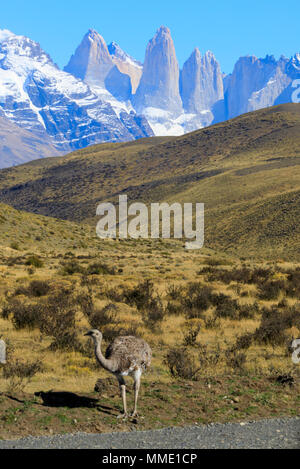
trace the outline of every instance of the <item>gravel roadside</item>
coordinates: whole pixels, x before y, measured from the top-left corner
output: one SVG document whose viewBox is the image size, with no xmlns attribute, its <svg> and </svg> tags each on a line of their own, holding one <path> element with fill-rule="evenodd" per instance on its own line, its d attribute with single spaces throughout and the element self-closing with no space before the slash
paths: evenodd
<svg viewBox="0 0 300 469">
<path fill-rule="evenodd" d="M 262 448 L 269 449 L 295 449 L 300 448 L 300 418 L 283 418 L 281 419 L 268 419 L 259 421 L 240 423 L 214 424 L 199 426 L 193 426 L 181 428 L 165 428 L 160 430 L 140 431 L 124 433 L 98 434 L 89 434 L 83 433 L 38 437 L 28 437 L 18 440 L 0 440 L 0 449 L 10 448 L 37 449 L 51 448 L 56 449 L 167 449 L 216 449 L 231 448 L 258 449 Z"/>
</svg>

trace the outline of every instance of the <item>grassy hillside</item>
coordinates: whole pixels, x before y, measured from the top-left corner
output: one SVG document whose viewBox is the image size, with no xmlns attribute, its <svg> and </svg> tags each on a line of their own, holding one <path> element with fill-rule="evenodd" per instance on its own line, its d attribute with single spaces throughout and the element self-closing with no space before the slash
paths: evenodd
<svg viewBox="0 0 300 469">
<path fill-rule="evenodd" d="M 94 230 L 88 225 L 80 225 L 67 221 L 33 214 L 17 210 L 5 204 L 0 203 L 0 247 L 14 253 L 30 250 L 41 252 L 47 252 L 54 249 L 57 251 L 63 252 L 71 248 L 79 248 L 86 245 L 95 246 L 97 241 Z"/>
<path fill-rule="evenodd" d="M 206 227 L 205 239 L 207 247 L 246 257 L 268 257 L 288 259 L 300 259 L 299 199 L 300 195 L 300 104 L 286 104 L 244 115 L 232 120 L 179 137 L 153 138 L 128 143 L 96 145 L 63 157 L 35 161 L 15 168 L 0 171 L 0 200 L 16 208 L 36 213 L 74 221 L 86 221 L 95 226 L 96 220 L 94 216 L 96 207 L 100 201 L 116 201 L 119 194 L 126 193 L 130 201 L 204 202 L 206 209 L 205 217 Z"/>
<path fill-rule="evenodd" d="M 292 362 L 290 345 L 292 338 L 299 337 L 300 263 L 245 261 L 207 249 L 187 252 L 180 241 L 142 240 L 103 241 L 95 237 L 94 227 L 23 212 L 1 204 L 0 235 L 0 335 L 8 345 L 7 365 L 0 365 L 0 438 L 17 438 L 21 436 L 83 431 L 96 432 L 140 430 L 167 426 L 250 420 L 266 417 L 294 416 L 299 413 L 299 366 Z M 83 334 L 91 327 L 100 329 L 104 335 L 103 349 L 115 336 L 132 334 L 143 337 L 153 349 L 152 366 L 142 379 L 139 407 L 142 418 L 121 421 L 116 418 L 121 409 L 121 400 L 116 379 L 98 366 L 93 355 L 93 346 Z M 128 378 L 128 403 L 130 410 L 133 403 L 133 382 Z M 100 377 L 96 392 L 93 388 Z"/>
</svg>

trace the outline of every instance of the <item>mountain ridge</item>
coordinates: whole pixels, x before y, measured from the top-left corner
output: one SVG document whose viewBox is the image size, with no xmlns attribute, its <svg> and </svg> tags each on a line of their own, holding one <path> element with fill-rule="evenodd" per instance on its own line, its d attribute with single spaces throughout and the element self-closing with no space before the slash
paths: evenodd
<svg viewBox="0 0 300 469">
<path fill-rule="evenodd" d="M 0 31 L 0 108 L 8 120 L 40 137 L 46 132 L 52 145 L 62 154 L 97 143 L 109 141 L 128 141 L 149 136 L 180 135 L 217 123 L 247 112 L 287 102 L 300 100 L 300 81 L 300 54 L 295 54 L 291 59 L 282 56 L 278 61 L 271 55 L 262 60 L 252 56 L 243 57 L 238 60 L 232 74 L 224 76 L 218 62 L 211 51 L 202 54 L 197 47 L 179 71 L 176 53 L 170 30 L 163 25 L 148 43 L 145 61 L 142 65 L 115 43 L 107 44 L 96 30 L 89 30 L 74 53 L 64 71 L 60 70 L 47 53 L 35 42 L 24 36 L 18 36 L 6 30 Z"/>
<path fill-rule="evenodd" d="M 58 156 L 60 154 L 52 144 L 47 134 L 45 133 L 38 136 L 18 126 L 5 117 L 0 112 L 0 144 L 1 166 L 3 168 L 17 165 L 36 159 L 41 158 Z"/>
<path fill-rule="evenodd" d="M 7 119 L 39 136 L 47 133 L 52 145 L 61 153 L 99 142 L 108 141 L 128 141 L 145 136 L 152 136 L 153 132 L 147 124 L 146 119 L 137 116 L 135 112 L 113 99 L 106 90 L 106 100 L 81 80 L 59 69 L 48 55 L 41 48 L 39 44 L 23 36 L 18 36 L 7 31 L 0 36 L 0 109 Z"/>
</svg>

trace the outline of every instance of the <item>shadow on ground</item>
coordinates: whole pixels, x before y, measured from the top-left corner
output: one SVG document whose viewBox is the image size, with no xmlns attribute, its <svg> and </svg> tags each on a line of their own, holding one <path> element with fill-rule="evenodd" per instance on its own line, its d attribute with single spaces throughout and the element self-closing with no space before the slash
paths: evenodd
<svg viewBox="0 0 300 469">
<path fill-rule="evenodd" d="M 113 415 L 113 408 L 105 406 L 99 404 L 99 400 L 91 397 L 83 396 L 70 392 L 57 392 L 51 391 L 45 392 L 41 391 L 39 392 L 35 392 L 35 396 L 39 397 L 43 400 L 43 405 L 49 407 L 57 407 L 80 408 L 96 408 L 100 411 Z"/>
</svg>

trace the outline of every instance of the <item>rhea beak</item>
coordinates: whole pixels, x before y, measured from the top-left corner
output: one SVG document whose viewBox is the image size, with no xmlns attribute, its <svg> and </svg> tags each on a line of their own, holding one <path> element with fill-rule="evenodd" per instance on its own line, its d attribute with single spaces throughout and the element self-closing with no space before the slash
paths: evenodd
<svg viewBox="0 0 300 469">
<path fill-rule="evenodd" d="M 90 332 L 88 332 L 83 335 L 85 336 L 90 336 L 91 335 Z"/>
</svg>

